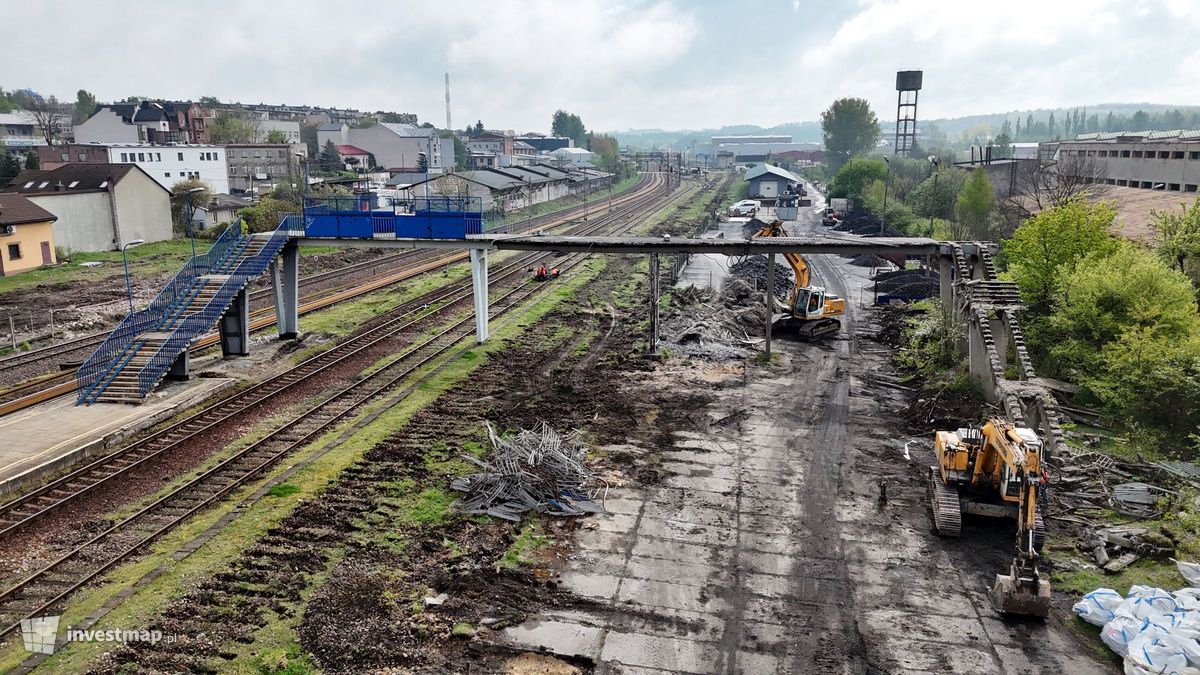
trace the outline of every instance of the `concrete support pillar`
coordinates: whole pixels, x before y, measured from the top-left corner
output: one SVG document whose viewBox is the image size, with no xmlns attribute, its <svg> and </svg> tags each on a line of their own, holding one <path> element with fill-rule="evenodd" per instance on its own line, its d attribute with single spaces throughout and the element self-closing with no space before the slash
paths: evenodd
<svg viewBox="0 0 1200 675">
<path fill-rule="evenodd" d="M 471 248 L 470 255 L 473 287 L 474 309 L 476 328 L 477 342 L 481 344 L 489 338 L 488 310 L 489 306 L 488 287 L 487 249 L 482 248 Z"/>
<path fill-rule="evenodd" d="M 939 299 L 945 311 L 952 311 L 954 306 L 953 295 L 953 287 L 955 272 L 955 266 L 953 260 L 952 255 L 944 253 L 938 256 L 938 261 L 937 270 L 939 274 Z"/>
<path fill-rule="evenodd" d="M 647 350 L 649 354 L 656 354 L 659 342 L 659 307 L 660 285 L 659 254 L 650 254 L 649 259 L 649 338 Z"/>
<path fill-rule="evenodd" d="M 1008 354 L 1008 349 L 1011 342 L 1008 323 L 1002 314 L 988 320 L 996 351 L 999 357 L 1001 368 L 1005 368 L 1009 365 Z"/>
<path fill-rule="evenodd" d="M 245 286 L 238 293 L 219 321 L 219 334 L 223 357 L 249 355 L 249 294 Z"/>
<path fill-rule="evenodd" d="M 175 360 L 172 364 L 165 377 L 172 380 L 186 380 L 190 379 L 190 355 L 189 350 L 185 349 Z"/>
<path fill-rule="evenodd" d="M 270 271 L 272 280 L 278 333 L 281 339 L 296 339 L 298 331 L 298 270 L 299 246 L 294 240 L 288 242 L 284 247 L 279 258 L 272 262 Z"/>
<path fill-rule="evenodd" d="M 775 253 L 767 253 L 766 287 L 764 297 L 766 309 L 765 338 L 765 353 L 768 358 L 771 356 L 771 350 L 772 332 L 773 324 L 772 319 L 774 311 L 773 302 L 773 296 L 775 269 Z"/>
<path fill-rule="evenodd" d="M 992 387 L 990 361 L 988 356 L 987 349 L 979 323 L 972 318 L 967 321 L 969 374 L 972 381 L 984 394 L 984 398 L 989 401 L 994 401 L 994 392 Z"/>
</svg>

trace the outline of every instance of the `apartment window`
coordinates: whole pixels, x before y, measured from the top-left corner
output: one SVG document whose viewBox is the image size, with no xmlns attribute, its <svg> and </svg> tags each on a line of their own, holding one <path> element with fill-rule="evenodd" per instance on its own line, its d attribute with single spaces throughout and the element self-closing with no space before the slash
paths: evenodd
<svg viewBox="0 0 1200 675">
<path fill-rule="evenodd" d="M 241 157 L 244 159 L 249 157 L 249 152 L 246 148 L 241 151 Z"/>
<path fill-rule="evenodd" d="M 160 162 L 162 161 L 161 157 L 161 153 L 157 153 L 156 151 L 155 156 L 155 161 L 159 161 Z"/>
<path fill-rule="evenodd" d="M 7 245 L 8 254 L 9 260 L 17 260 L 22 258 L 21 252 L 20 243 L 11 243 Z"/>
<path fill-rule="evenodd" d="M 1200 151 L 1190 151 L 1188 154 L 1188 160 L 1200 160 Z"/>
<path fill-rule="evenodd" d="M 1171 156 L 1170 155 L 1169 151 L 1159 151 L 1158 154 L 1158 158 L 1163 159 L 1167 159 Z"/>
<path fill-rule="evenodd" d="M 279 158 L 284 158 L 285 156 L 285 150 L 281 149 L 280 148 L 277 152 Z"/>
<path fill-rule="evenodd" d="M 1143 151 L 1132 151 L 1132 158 L 1143 158 Z"/>
<path fill-rule="evenodd" d="M 257 158 L 261 158 L 261 151 L 257 149 L 254 152 L 254 158 L 259 159 Z"/>
<path fill-rule="evenodd" d="M 127 162 L 128 160 L 127 153 L 121 153 L 120 158 L 121 158 L 121 162 Z"/>
<path fill-rule="evenodd" d="M 171 177 L 171 173 L 169 172 L 164 172 L 164 176 L 165 178 L 169 178 Z"/>
<path fill-rule="evenodd" d="M 1131 156 L 1131 151 L 1129 150 L 1122 150 L 1120 156 L 1123 158 L 1130 158 Z"/>
<path fill-rule="evenodd" d="M 80 162 L 84 162 L 87 161 L 87 154 L 85 153 L 79 153 L 78 156 Z"/>
<path fill-rule="evenodd" d="M 1183 159 L 1184 157 L 1184 152 L 1182 151 L 1173 151 L 1172 154 L 1172 159 Z"/>
<path fill-rule="evenodd" d="M 179 152 L 177 153 L 178 157 L 178 161 L 183 161 L 184 159 L 184 154 L 183 152 Z"/>
</svg>

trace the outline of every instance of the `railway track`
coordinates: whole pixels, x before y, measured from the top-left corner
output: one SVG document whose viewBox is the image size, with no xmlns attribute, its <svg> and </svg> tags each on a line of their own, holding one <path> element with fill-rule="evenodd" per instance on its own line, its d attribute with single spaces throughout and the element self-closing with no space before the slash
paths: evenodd
<svg viewBox="0 0 1200 675">
<path fill-rule="evenodd" d="M 364 282 L 355 281 L 340 287 L 315 292 L 300 301 L 299 313 L 304 314 L 322 309 L 342 301 L 354 298 L 411 278 L 421 273 L 465 260 L 467 253 L 432 250 L 418 250 L 401 253 L 307 277 L 301 281 L 302 287 L 324 284 L 330 280 L 354 275 L 373 267 L 401 264 L 386 273 Z M 37 376 L 0 390 L 0 417 L 75 391 L 74 375 L 71 370 Z M 65 355 L 92 349 L 107 337 L 108 331 L 78 337 L 21 354 L 0 358 L 0 373 L 63 357 Z M 495 231 L 534 231 L 565 224 L 586 213 L 594 213 L 595 204 L 587 203 L 535 217 L 523 222 L 510 225 Z M 251 312 L 251 331 L 261 330 L 275 324 L 274 308 L 261 306 Z M 617 208 L 637 199 L 646 186 L 646 178 L 613 199 L 613 207 Z M 195 352 L 211 347 L 220 341 L 213 331 L 193 343 L 191 350 Z M 251 293 L 251 303 L 270 300 L 271 289 L 260 289 Z"/>
<path fill-rule="evenodd" d="M 126 559 L 185 520 L 262 473 L 297 448 L 302 447 L 357 410 L 382 399 L 421 368 L 473 335 L 474 318 L 469 310 L 436 324 L 452 307 L 471 306 L 470 283 L 438 291 L 437 307 L 403 308 L 400 314 L 334 347 L 325 363 L 318 356 L 264 383 L 238 393 L 124 449 L 73 472 L 38 491 L 0 507 L 0 517 L 21 519 L 3 529 L 8 534 L 50 513 L 81 494 L 95 490 L 185 440 L 241 412 L 248 412 L 275 394 L 383 340 L 395 337 L 411 340 L 394 360 L 281 424 L 261 438 L 26 577 L 0 592 L 0 639 L 19 628 L 21 619 L 46 613 L 79 588 Z M 502 291 L 490 304 L 492 317 L 507 314 L 545 286 L 526 277 L 525 268 L 550 254 L 530 253 L 503 264 L 491 285 Z M 667 207 L 671 200 L 653 207 L 666 182 L 659 184 L 621 210 L 574 230 L 572 234 L 591 234 L 606 230 L 616 235 L 636 225 L 635 215 L 645 215 Z M 558 267 L 567 272 L 587 259 L 587 254 L 573 254 L 559 261 Z"/>
</svg>

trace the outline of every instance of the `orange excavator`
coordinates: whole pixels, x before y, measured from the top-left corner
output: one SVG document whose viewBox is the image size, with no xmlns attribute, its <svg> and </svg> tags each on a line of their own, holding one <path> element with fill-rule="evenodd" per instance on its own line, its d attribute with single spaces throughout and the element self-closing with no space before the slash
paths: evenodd
<svg viewBox="0 0 1200 675">
<path fill-rule="evenodd" d="M 795 278 L 795 285 L 789 294 L 787 312 L 775 319 L 775 325 L 785 329 L 796 329 L 799 336 L 804 339 L 814 339 L 836 335 L 842 323 L 836 317 L 845 314 L 845 300 L 827 293 L 824 287 L 810 285 L 811 277 L 808 264 L 802 256 L 796 253 L 783 253 L 793 270 Z M 775 237 L 789 237 L 781 221 L 775 220 L 764 225 L 752 238 Z"/>
</svg>

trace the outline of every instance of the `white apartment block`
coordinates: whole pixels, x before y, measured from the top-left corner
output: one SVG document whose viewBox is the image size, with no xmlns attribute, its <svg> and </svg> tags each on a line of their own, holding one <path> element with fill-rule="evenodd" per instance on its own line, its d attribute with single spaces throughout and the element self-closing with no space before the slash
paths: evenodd
<svg viewBox="0 0 1200 675">
<path fill-rule="evenodd" d="M 128 144 L 106 144 L 110 163 L 135 164 L 161 185 L 169 190 L 178 181 L 193 178 L 198 178 L 208 183 L 215 194 L 228 194 L 230 187 L 226 151 L 223 146 L 186 144 L 169 145 Z"/>
</svg>

